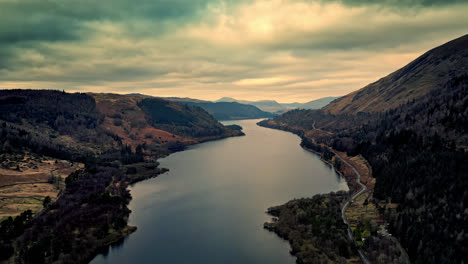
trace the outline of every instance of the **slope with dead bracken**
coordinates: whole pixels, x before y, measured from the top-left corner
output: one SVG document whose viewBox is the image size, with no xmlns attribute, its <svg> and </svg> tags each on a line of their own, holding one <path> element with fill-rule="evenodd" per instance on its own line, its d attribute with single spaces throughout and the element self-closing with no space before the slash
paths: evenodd
<svg viewBox="0 0 468 264">
<path fill-rule="evenodd" d="M 402 248 L 413 263 L 464 263 L 467 254 L 466 245 L 468 238 L 466 230 L 468 198 L 467 185 L 468 136 L 466 130 L 468 122 L 468 34 L 445 44 L 428 52 L 403 68 L 378 81 L 333 102 L 321 110 L 294 110 L 260 124 L 297 133 L 313 145 L 327 146 L 351 156 L 360 154 L 370 166 L 375 181 L 374 192 L 366 197 L 359 196 L 346 213 L 348 219 L 355 217 L 354 235 L 358 241 L 364 239 L 362 245 L 371 261 L 378 263 L 395 263 L 402 255 Z M 388 230 L 376 230 L 369 209 L 385 219 Z M 400 246 L 387 231 L 400 241 Z"/>
<path fill-rule="evenodd" d="M 120 137 L 123 145 L 129 145 L 133 148 L 140 144 L 149 144 L 166 145 L 175 142 L 182 142 L 186 144 L 192 144 L 197 142 L 194 140 L 182 137 L 163 130 L 152 127 L 146 120 L 144 111 L 137 105 L 144 97 L 133 95 L 128 95 L 124 96 L 115 94 L 89 94 L 95 99 L 97 110 L 104 115 L 104 119 L 100 126 L 105 130 L 111 132 Z"/>
<path fill-rule="evenodd" d="M 429 93 L 440 88 L 452 78 L 468 72 L 468 34 L 442 45 L 427 52 L 406 66 L 379 80 L 370 84 L 363 88 L 338 99 L 323 108 L 325 112 L 333 114 L 355 114 L 359 112 L 380 112 L 396 108 L 400 105 Z"/>
<path fill-rule="evenodd" d="M 127 185 L 156 176 L 166 171 L 154 159 L 167 155 L 186 145 L 213 139 L 242 135 L 241 130 L 225 127 L 203 109 L 161 99 L 108 94 L 94 94 L 70 93 L 48 90 L 0 90 L 0 218 L 7 217 L 0 224 L 0 262 L 15 263 L 88 263 L 102 249 L 121 240 L 137 228 L 126 225 L 130 211 L 127 206 L 131 198 Z"/>
<path fill-rule="evenodd" d="M 147 97 L 110 94 L 72 94 L 58 91 L 42 90 L 0 90 L 0 217 L 15 216 L 28 209 L 38 212 L 42 207 L 42 201 L 47 195 L 55 199 L 66 177 L 71 173 L 84 166 L 76 161 L 84 162 L 91 157 L 99 157 L 109 159 L 119 159 L 118 151 L 129 146 L 134 152 L 139 145 L 148 157 L 155 158 L 168 155 L 173 148 L 178 148 L 204 141 L 206 137 L 179 135 L 173 132 L 155 128 L 156 123 L 149 119 L 150 114 L 137 105 Z M 161 105 L 191 120 L 193 125 L 198 125 L 201 132 L 215 126 L 221 131 L 210 139 L 225 137 L 229 135 L 240 135 L 241 131 L 234 131 L 224 127 L 203 110 L 196 108 L 189 108 L 179 103 L 149 98 L 155 101 L 154 107 Z M 177 126 L 170 123 L 172 117 L 168 117 L 169 123 L 164 125 L 168 129 Z M 205 122 L 201 125 L 196 123 L 201 117 L 196 115 L 202 116 Z M 60 176 L 60 180 L 54 187 L 54 180 Z M 182 127 L 186 124 L 179 122 L 178 127 Z"/>
</svg>

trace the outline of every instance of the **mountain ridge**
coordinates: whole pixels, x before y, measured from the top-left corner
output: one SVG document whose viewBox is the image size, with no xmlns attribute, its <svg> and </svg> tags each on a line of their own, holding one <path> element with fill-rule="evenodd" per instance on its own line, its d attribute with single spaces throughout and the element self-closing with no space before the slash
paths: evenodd
<svg viewBox="0 0 468 264">
<path fill-rule="evenodd" d="M 173 102 L 181 103 L 186 105 L 193 106 L 201 107 L 209 113 L 218 120 L 234 120 L 249 119 L 270 118 L 275 116 L 273 113 L 260 110 L 257 106 L 249 104 L 237 102 L 235 99 L 229 98 L 223 98 L 227 101 L 219 102 L 214 102 L 186 97 L 183 98 L 179 97 L 159 97 L 151 96 L 137 93 L 135 94 L 127 94 L 130 96 L 135 96 L 141 98 L 157 98 Z"/>
<path fill-rule="evenodd" d="M 81 93 L 68 93 L 52 90 L 0 90 L 0 184 L 13 198 L 6 202 L 7 197 L 3 197 L 0 209 L 3 214 L 13 212 L 8 207 L 19 207 L 23 212 L 18 215 L 12 214 L 5 220 L 0 222 L 0 262 L 37 263 L 87 263 L 104 248 L 119 241 L 137 229 L 128 225 L 130 195 L 128 185 L 166 172 L 155 159 L 166 156 L 186 146 L 210 140 L 243 135 L 240 127 L 225 127 L 202 108 L 152 97 L 111 94 Z M 16 194 L 25 199 L 37 200 L 38 206 L 16 201 Z M 53 186 L 55 192 L 43 192 L 47 188 L 38 186 Z M 33 191 L 28 191 L 24 185 L 25 178 Z"/>
<path fill-rule="evenodd" d="M 235 120 L 248 119 L 271 118 L 275 116 L 275 115 L 269 112 L 262 111 L 254 105 L 237 103 L 237 102 L 181 102 L 188 105 L 198 106 L 204 109 L 214 117 L 218 120 Z"/>
<path fill-rule="evenodd" d="M 239 100 L 229 97 L 222 97 L 214 102 L 238 102 L 238 103 L 254 105 L 263 111 L 280 114 L 290 110 L 299 108 L 302 109 L 319 109 L 325 106 L 332 101 L 340 97 L 325 97 L 309 101 L 310 102 L 302 103 L 295 102 L 293 103 L 279 103 L 274 100 L 261 100 L 257 101 Z"/>
<path fill-rule="evenodd" d="M 375 189 L 365 197 L 365 203 L 355 205 L 363 210 L 355 212 L 367 218 L 368 202 L 380 216 L 388 225 L 390 233 L 396 237 L 409 256 L 412 263 L 462 263 L 467 254 L 465 245 L 468 240 L 463 226 L 468 220 L 468 216 L 465 212 L 468 207 L 467 179 L 468 137 L 466 130 L 468 123 L 468 34 L 429 51 L 401 69 L 357 91 L 336 100 L 320 110 L 292 110 L 280 116 L 258 123 L 263 126 L 294 132 L 302 137 L 304 146 L 319 151 L 330 148 L 352 156 L 362 155 L 371 167 Z M 386 253 L 378 251 L 379 246 L 363 243 L 362 246 L 373 263 L 379 263 L 382 253 L 386 260 L 391 260 L 391 250 Z M 366 241 L 376 241 L 388 248 L 386 238 L 370 233 L 354 232 L 356 240 L 366 237 Z"/>
<path fill-rule="evenodd" d="M 358 90 L 338 99 L 324 107 L 324 111 L 334 114 L 355 114 L 359 112 L 379 112 L 393 109 L 413 99 L 424 95 L 443 86 L 451 78 L 462 74 L 468 72 L 468 35 L 464 35 L 426 52 L 402 68 Z"/>
</svg>

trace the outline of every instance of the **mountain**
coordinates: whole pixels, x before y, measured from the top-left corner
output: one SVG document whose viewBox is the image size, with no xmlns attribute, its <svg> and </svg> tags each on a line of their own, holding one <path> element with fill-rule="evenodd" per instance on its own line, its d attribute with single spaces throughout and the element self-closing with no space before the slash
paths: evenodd
<svg viewBox="0 0 468 264">
<path fill-rule="evenodd" d="M 157 97 L 168 101 L 170 101 L 182 103 L 186 102 L 199 103 L 207 103 L 211 101 L 202 100 L 186 97 L 180 98 L 182 97 Z"/>
<path fill-rule="evenodd" d="M 327 105 L 331 102 L 340 97 L 326 97 L 315 100 L 313 100 L 303 104 L 301 104 L 296 108 L 309 109 L 319 109 Z"/>
<path fill-rule="evenodd" d="M 89 94 L 95 99 L 98 110 L 104 117 L 101 127 L 110 132 L 116 133 L 124 139 L 124 143 L 133 145 L 137 142 L 145 142 L 148 144 L 153 140 L 145 134 L 153 134 L 155 138 L 163 137 L 164 139 L 168 133 L 172 139 L 165 139 L 169 142 L 174 141 L 203 141 L 216 137 L 221 137 L 224 135 L 230 135 L 231 131 L 223 126 L 207 112 L 201 108 L 159 98 L 147 96 L 128 96 L 113 94 Z"/>
<path fill-rule="evenodd" d="M 444 85 L 452 78 L 468 72 L 468 65 L 467 61 L 468 55 L 468 34 L 429 51 L 404 67 L 381 79 L 359 90 L 349 94 L 333 102 L 324 108 L 325 111 L 334 114 L 354 114 L 360 112 L 380 112 L 395 108 L 407 102 L 441 88 Z"/>
<path fill-rule="evenodd" d="M 169 101 L 178 102 L 195 102 L 199 103 L 204 102 L 210 102 L 208 101 L 190 98 L 188 97 L 160 97 L 148 95 L 137 93 L 132 93 L 130 94 L 125 94 L 128 96 L 138 97 L 147 98 L 158 98 Z"/>
<path fill-rule="evenodd" d="M 153 97 L 151 96 L 139 93 L 131 93 L 129 94 L 124 94 L 128 96 L 141 97 L 147 98 L 148 97 Z"/>
<path fill-rule="evenodd" d="M 15 263 L 88 263 L 104 248 L 119 241 L 137 229 L 127 224 L 130 211 L 127 206 L 130 202 L 131 196 L 127 188 L 129 184 L 159 175 L 168 169 L 159 168 L 159 163 L 154 160 L 178 150 L 185 146 L 208 140 L 244 135 L 238 126 L 225 127 L 202 108 L 147 96 L 133 95 L 68 93 L 49 90 L 0 90 L 0 185 L 3 194 L 9 195 L 2 198 L 0 209 L 0 262 Z"/>
<path fill-rule="evenodd" d="M 412 263 L 463 263 L 468 253 L 465 245 L 468 241 L 466 231 L 468 200 L 468 180 L 466 172 L 468 168 L 468 110 L 468 34 L 429 51 L 401 69 L 357 91 L 336 100 L 320 110 L 293 110 L 260 124 L 264 126 L 295 132 L 303 138 L 303 145 L 319 151 L 330 148 L 352 156 L 360 155 L 366 159 L 371 169 L 375 184 L 372 192 L 365 198 L 389 225 L 389 231 L 396 237 L 408 254 Z M 380 247 L 389 248 L 387 242 L 380 242 L 380 246 L 363 243 L 362 247 L 374 263 L 383 258 L 374 252 Z M 367 236 L 367 241 L 384 241 L 385 237 L 371 234 L 355 233 L 355 237 Z M 368 209 L 367 204 L 362 214 L 365 220 Z"/>
<path fill-rule="evenodd" d="M 252 105 L 258 108 L 263 111 L 273 113 L 283 112 L 289 109 L 285 106 L 273 100 L 250 101 L 244 100 L 237 100 L 233 98 L 227 97 L 223 97 L 219 99 L 214 102 L 236 102 L 242 104 L 247 104 Z"/>
<path fill-rule="evenodd" d="M 270 118 L 274 117 L 274 114 L 267 112 L 262 111 L 255 106 L 246 104 L 242 104 L 235 102 L 218 102 L 214 103 L 210 102 L 202 102 L 198 103 L 192 102 L 182 102 L 185 104 L 200 107 L 204 109 L 214 117 L 218 120 L 230 120 L 251 119 L 266 118 Z"/>
<path fill-rule="evenodd" d="M 263 111 L 274 113 L 282 112 L 287 110 L 288 108 L 285 106 L 273 100 L 264 100 L 260 101 L 251 102 L 248 104 L 251 104 L 257 107 Z"/>
<path fill-rule="evenodd" d="M 219 99 L 214 102 L 241 102 L 235 99 L 230 97 L 229 97 L 223 97 Z"/>
<path fill-rule="evenodd" d="M 280 114 L 286 112 L 290 110 L 299 108 L 306 109 L 319 109 L 325 106 L 332 101 L 340 97 L 328 97 L 322 98 L 305 103 L 300 103 L 296 102 L 292 103 L 279 103 L 273 100 L 250 101 L 242 100 L 237 100 L 233 98 L 229 97 L 222 97 L 214 102 L 235 102 L 243 104 L 247 104 L 255 106 L 263 111 L 273 113 Z"/>
<path fill-rule="evenodd" d="M 201 107 L 218 120 L 236 120 L 247 119 L 270 118 L 275 116 L 272 113 L 263 111 L 251 104 L 247 104 L 239 102 L 232 98 L 224 97 L 220 99 L 213 103 L 213 102 L 185 97 L 186 98 L 174 97 L 156 97 L 140 94 L 129 94 L 129 95 L 138 97 L 147 98 L 158 98 L 169 101 L 174 102 L 181 103 L 187 105 Z"/>
<path fill-rule="evenodd" d="M 293 103 L 281 103 L 281 105 L 292 108 L 299 108 L 304 104 L 296 102 L 295 102 Z"/>
</svg>

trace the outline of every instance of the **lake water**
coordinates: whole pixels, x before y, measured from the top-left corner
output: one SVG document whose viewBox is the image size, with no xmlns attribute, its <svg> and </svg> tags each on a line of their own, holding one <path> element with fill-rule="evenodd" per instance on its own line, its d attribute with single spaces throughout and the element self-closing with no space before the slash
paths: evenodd
<svg viewBox="0 0 468 264">
<path fill-rule="evenodd" d="M 138 183 L 130 188 L 133 198 L 129 206 L 132 211 L 128 224 L 137 226 L 138 230 L 127 238 L 122 245 L 112 247 L 106 255 L 99 255 L 91 263 L 271 263 L 295 263 L 295 258 L 289 255 L 289 244 L 272 233 L 263 229 L 263 223 L 271 219 L 265 212 L 269 206 L 282 204 L 294 198 L 310 197 L 315 194 L 347 189 L 345 181 L 336 174 L 334 170 L 320 160 L 318 156 L 302 149 L 299 145 L 301 139 L 291 133 L 260 127 L 255 124 L 260 120 L 225 121 L 224 124 L 240 124 L 244 129 L 246 136 L 225 139 L 199 144 L 160 160 L 162 167 L 170 168 L 169 172 L 158 177 Z"/>
</svg>

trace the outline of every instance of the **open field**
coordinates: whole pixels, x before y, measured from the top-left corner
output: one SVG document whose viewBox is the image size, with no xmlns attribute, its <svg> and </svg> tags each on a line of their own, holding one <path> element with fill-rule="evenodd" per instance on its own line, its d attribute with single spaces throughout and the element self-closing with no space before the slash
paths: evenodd
<svg viewBox="0 0 468 264">
<path fill-rule="evenodd" d="M 48 196 L 54 200 L 58 195 L 64 185 L 64 181 L 67 176 L 78 169 L 83 168 L 84 164 L 74 163 L 63 160 L 59 160 L 32 154 L 1 154 L 0 159 L 0 220 L 10 216 L 15 216 L 26 210 L 31 210 L 36 213 L 42 209 L 44 198 Z"/>
<path fill-rule="evenodd" d="M 380 201 L 378 204 L 374 202 L 373 195 L 375 183 L 375 178 L 372 177 L 372 171 L 371 167 L 365 159 L 361 156 L 349 157 L 343 152 L 337 152 L 341 157 L 354 166 L 361 176 L 361 182 L 366 185 L 367 191 L 364 192 L 353 201 L 348 207 L 346 211 L 346 216 L 349 222 L 352 231 L 359 230 L 359 232 L 354 234 L 359 245 L 362 245 L 364 240 L 371 236 L 371 232 L 376 230 L 379 235 L 386 237 L 390 235 L 387 229 L 387 225 L 384 220 L 382 215 L 379 211 L 379 207 L 394 210 L 397 206 L 397 204 Z M 345 168 L 345 176 L 349 174 Z"/>
</svg>

